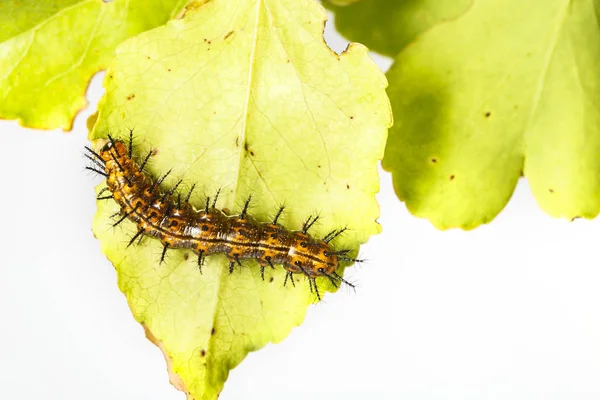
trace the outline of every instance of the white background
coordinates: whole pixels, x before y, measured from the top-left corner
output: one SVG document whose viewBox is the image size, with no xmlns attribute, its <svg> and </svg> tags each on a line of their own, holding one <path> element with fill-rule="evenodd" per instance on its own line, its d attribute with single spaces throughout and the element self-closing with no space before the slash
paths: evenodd
<svg viewBox="0 0 600 400">
<path fill-rule="evenodd" d="M 469 232 L 436 230 L 426 221 L 412 217 L 394 195 L 389 174 L 382 171 L 380 196 L 382 233 L 365 244 L 360 252 L 371 262 L 348 270 L 348 276 L 360 285 L 355 294 L 344 289 L 309 309 L 305 322 L 281 343 L 251 354 L 231 374 L 220 399 L 483 399 L 599 399 L 600 391 L 600 220 L 568 222 L 547 217 L 537 206 L 525 181 L 521 181 L 508 206 L 491 224 Z M 0 122 L 0 169 L 3 175 L 0 202 L 0 399 L 69 399 L 183 400 L 185 396 L 169 385 L 164 359 L 159 349 L 145 339 L 142 328 L 132 318 L 124 296 L 118 291 L 115 270 L 100 251 L 99 243 L 91 234 L 91 222 L 95 211 L 94 186 L 98 181 L 84 172 L 83 146 L 87 144 L 85 122 L 102 94 L 101 76 L 95 76 L 88 94 L 91 106 L 77 117 L 73 133 L 31 131 L 12 122 Z M 346 44 L 328 25 L 326 38 L 334 49 L 341 52 Z M 386 70 L 390 61 L 377 57 L 378 64 Z"/>
</svg>

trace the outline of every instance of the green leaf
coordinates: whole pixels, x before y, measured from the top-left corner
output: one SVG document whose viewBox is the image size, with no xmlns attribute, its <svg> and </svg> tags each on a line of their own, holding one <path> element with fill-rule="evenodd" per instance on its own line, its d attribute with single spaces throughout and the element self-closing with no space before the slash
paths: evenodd
<svg viewBox="0 0 600 400">
<path fill-rule="evenodd" d="M 70 130 L 75 115 L 86 106 L 85 93 L 88 83 L 93 74 L 105 68 L 113 55 L 115 47 L 124 40 L 139 33 L 163 24 L 181 11 L 187 0 L 116 0 L 106 3 L 101 0 L 2 0 L 0 4 L 0 111 L 0 119 L 18 119 L 23 126 L 41 129 L 56 129 Z"/>
<path fill-rule="evenodd" d="M 571 218 L 581 216 L 589 218 L 598 215 L 600 204 L 600 37 L 598 20 L 600 1 L 541 0 L 524 2 L 520 0 L 480 0 L 461 18 L 431 30 L 399 54 L 388 75 L 390 96 L 398 124 L 391 130 L 383 166 L 392 173 L 397 194 L 415 215 L 428 218 L 439 228 L 461 227 L 467 229 L 492 220 L 507 203 L 522 172 L 527 176 L 535 197 L 542 208 L 552 216 Z"/>
<path fill-rule="evenodd" d="M 329 0 L 331 4 L 342 6 L 344 6 L 355 3 L 356 2 L 362 0 Z"/>
<path fill-rule="evenodd" d="M 272 219 L 279 203 L 288 206 L 282 222 L 290 229 L 299 229 L 303 220 L 317 212 L 323 217 L 312 233 L 317 236 L 347 224 L 351 230 L 336 244 L 355 249 L 380 230 L 376 220 L 380 212 L 374 196 L 379 187 L 377 162 L 382 156 L 392 112 L 385 92 L 386 78 L 368 57 L 366 48 L 355 44 L 339 57 L 323 41 L 324 9 L 313 0 L 214 0 L 186 13 L 185 17 L 132 39 L 120 46 L 105 79 L 106 96 L 101 100 L 91 139 L 105 138 L 108 132 L 127 139 L 128 127 L 134 128 L 135 154 L 141 158 L 151 149 L 157 149 L 148 171 L 156 177 L 173 167 L 167 187 L 184 177 L 187 187 L 196 182 L 199 188 L 190 201 L 199 208 L 221 188 L 218 206 L 238 213 L 247 196 L 252 195 L 251 213 L 261 222 Z M 162 247 L 157 240 L 146 238 L 138 248 L 124 248 L 136 229 L 132 222 L 112 230 L 109 216 L 119 210 L 113 201 L 100 203 L 93 228 L 105 253 L 117 269 L 120 287 L 127 297 L 134 316 L 163 347 L 182 386 L 195 399 L 214 399 L 219 394 L 230 370 L 241 362 L 248 352 L 284 339 L 303 319 L 308 305 L 316 300 L 303 277 L 293 286 L 283 287 L 284 273 L 279 265 L 261 281 L 258 264 L 250 260 L 230 276 L 224 255 L 210 256 L 200 275 L 193 252 L 171 249 L 166 264 L 158 265 Z M 324 290 L 328 282 L 318 281 Z"/>
<path fill-rule="evenodd" d="M 335 0 L 328 0 L 330 4 L 325 3 L 329 9 L 335 13 L 335 24 L 337 31 L 349 39 L 363 43 L 376 52 L 393 57 L 419 35 L 438 23 L 458 17 L 466 11 L 474 0 L 361 0 L 356 2 Z"/>
</svg>

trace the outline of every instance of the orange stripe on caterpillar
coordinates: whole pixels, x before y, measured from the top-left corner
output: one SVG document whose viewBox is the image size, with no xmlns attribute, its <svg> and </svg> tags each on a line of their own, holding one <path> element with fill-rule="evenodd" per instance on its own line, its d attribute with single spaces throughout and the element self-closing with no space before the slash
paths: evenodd
<svg viewBox="0 0 600 400">
<path fill-rule="evenodd" d="M 317 277 L 327 277 L 336 287 L 340 282 L 355 287 L 336 273 L 341 261 L 361 262 L 347 257 L 348 250 L 336 251 L 329 243 L 346 229 L 335 230 L 319 240 L 314 238 L 307 232 L 319 217 L 309 218 L 301 231 L 290 231 L 277 222 L 283 210 L 282 206 L 272 222 L 266 223 L 257 221 L 247 213 L 250 197 L 245 203 L 240 215 L 228 215 L 215 207 L 218 192 L 211 205 L 207 197 L 205 210 L 197 210 L 188 202 L 194 185 L 183 201 L 174 195 L 181 181 L 167 191 L 160 186 L 171 171 L 155 180 L 142 170 L 152 154 L 150 152 L 139 165 L 132 157 L 132 135 L 130 131 L 130 146 L 109 136 L 109 142 L 97 153 L 86 147 L 94 166 L 86 168 L 106 177 L 107 188 L 98 194 L 98 199 L 114 199 L 120 206 L 120 218 L 114 226 L 127 219 L 137 224 L 138 230 L 127 246 L 143 235 L 153 237 L 161 241 L 164 246 L 160 262 L 163 263 L 167 249 L 189 249 L 198 255 L 198 266 L 201 273 L 204 257 L 215 254 L 225 254 L 230 263 L 230 273 L 242 260 L 255 259 L 260 264 L 263 280 L 265 268 L 281 264 L 287 272 L 285 284 L 289 278 L 294 285 L 293 274 L 302 274 L 308 277 L 311 289 L 321 298 L 316 282 Z M 107 190 L 112 194 L 103 195 Z"/>
</svg>

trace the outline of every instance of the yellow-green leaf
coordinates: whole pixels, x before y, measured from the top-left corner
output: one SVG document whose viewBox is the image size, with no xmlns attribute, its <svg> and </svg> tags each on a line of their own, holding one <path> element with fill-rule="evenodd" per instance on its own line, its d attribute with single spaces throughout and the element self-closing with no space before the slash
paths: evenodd
<svg viewBox="0 0 600 400">
<path fill-rule="evenodd" d="M 391 130 L 383 166 L 392 173 L 397 194 L 415 215 L 425 217 L 441 228 L 460 227 L 469 229 L 493 219 L 507 203 L 521 174 L 526 175 L 540 207 L 553 216 L 571 218 L 579 216 L 591 218 L 598 214 L 600 206 L 600 32 L 598 19 L 600 2 L 591 0 L 497 0 L 479 0 L 460 18 L 432 29 L 400 53 L 388 74 L 390 96 L 398 124 Z"/>
<path fill-rule="evenodd" d="M 157 150 L 148 170 L 155 177 L 173 167 L 167 187 L 183 177 L 188 188 L 193 182 L 199 186 L 190 200 L 199 208 L 221 188 L 218 206 L 238 213 L 247 196 L 252 195 L 251 214 L 263 222 L 272 219 L 279 204 L 285 203 L 288 211 L 282 221 L 289 229 L 299 229 L 303 220 L 318 211 L 322 218 L 312 233 L 318 237 L 333 228 L 348 225 L 351 230 L 336 244 L 355 249 L 380 229 L 376 221 L 379 211 L 374 195 L 378 190 L 377 161 L 382 157 L 391 111 L 385 91 L 386 78 L 368 57 L 366 48 L 355 44 L 339 57 L 323 41 L 324 9 L 313 0 L 216 0 L 192 6 L 184 18 L 140 35 L 121 46 L 104 82 L 107 92 L 101 101 L 91 139 L 105 138 L 108 132 L 126 139 L 129 126 L 135 130 L 135 153 L 140 158 L 153 148 Z M 210 256 L 199 275 L 195 255 L 189 251 L 170 250 L 166 264 L 158 265 L 162 246 L 157 240 L 146 238 L 138 248 L 124 248 L 136 229 L 129 221 L 112 230 L 109 216 L 119 210 L 113 200 L 100 204 L 93 227 L 105 253 L 117 269 L 120 287 L 127 297 L 134 316 L 162 346 L 191 399 L 214 399 L 219 394 L 230 370 L 242 361 L 248 352 L 284 339 L 292 328 L 301 324 L 308 306 L 315 298 L 303 277 L 293 286 L 283 287 L 284 273 L 280 265 L 261 280 L 258 264 L 251 260 L 230 276 L 224 255 Z M 324 290 L 328 282 L 317 281 Z"/>
<path fill-rule="evenodd" d="M 325 3 L 329 9 L 335 13 L 335 26 L 340 33 L 351 40 L 358 41 L 367 45 L 370 49 L 385 55 L 394 56 L 419 35 L 438 23 L 456 18 L 465 12 L 470 6 L 474 0 L 361 0 L 356 2 L 345 0 L 326 0 L 331 4 Z"/>
<path fill-rule="evenodd" d="M 124 40 L 139 33 L 163 24 L 182 10 L 188 0 L 116 0 L 109 2 L 98 0 L 2 0 L 0 4 L 0 102 L 0 119 L 18 119 L 23 126 L 41 129 L 71 129 L 73 119 L 79 110 L 86 106 L 85 91 L 92 75 L 107 66 L 116 46 Z"/>
<path fill-rule="evenodd" d="M 331 4 L 342 6 L 344 6 L 355 3 L 358 1 L 363 1 L 361 0 L 328 0 L 332 3 Z"/>
</svg>

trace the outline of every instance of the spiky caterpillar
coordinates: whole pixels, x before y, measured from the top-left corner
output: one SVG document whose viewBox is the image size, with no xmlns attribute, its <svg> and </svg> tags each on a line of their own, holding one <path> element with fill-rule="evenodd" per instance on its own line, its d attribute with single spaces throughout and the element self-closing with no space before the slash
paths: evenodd
<svg viewBox="0 0 600 400">
<path fill-rule="evenodd" d="M 247 214 L 250 198 L 245 203 L 240 215 L 228 215 L 216 208 L 217 193 L 212 202 L 207 197 L 205 208 L 198 211 L 188 202 L 193 190 L 193 185 L 182 202 L 180 195 L 174 196 L 181 181 L 168 191 L 160 186 L 170 171 L 157 180 L 145 173 L 144 168 L 151 156 L 151 151 L 140 164 L 133 159 L 132 148 L 133 137 L 131 131 L 129 146 L 112 138 L 98 153 L 89 148 L 85 148 L 90 154 L 86 156 L 95 164 L 86 168 L 106 177 L 107 185 L 98 195 L 99 200 L 114 199 L 120 206 L 120 218 L 114 223 L 115 227 L 127 218 L 137 224 L 138 232 L 131 238 L 128 247 L 144 235 L 156 238 L 163 243 L 163 251 L 159 261 L 163 263 L 167 249 L 189 249 L 198 255 L 198 267 L 201 273 L 204 257 L 215 254 L 225 254 L 229 261 L 229 272 L 233 272 L 235 265 L 246 259 L 255 259 L 260 264 L 263 281 L 265 268 L 280 265 L 287 271 L 284 286 L 289 278 L 294 285 L 294 274 L 303 274 L 308 278 L 311 291 L 315 291 L 317 298 L 321 299 L 316 280 L 319 276 L 328 278 L 335 287 L 342 283 L 354 287 L 336 272 L 340 265 L 340 261 L 358 262 L 362 260 L 347 257 L 350 250 L 335 250 L 331 244 L 332 240 L 343 233 L 345 229 L 334 230 L 321 239 L 314 238 L 307 232 L 319 217 L 312 217 L 305 222 L 301 231 L 291 231 L 277 223 L 284 207 L 279 209 L 273 221 L 268 223 L 259 222 Z M 104 195 L 107 190 L 110 194 Z"/>
</svg>

